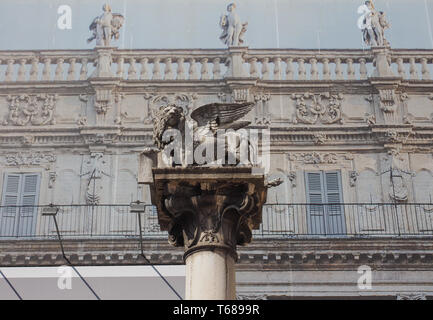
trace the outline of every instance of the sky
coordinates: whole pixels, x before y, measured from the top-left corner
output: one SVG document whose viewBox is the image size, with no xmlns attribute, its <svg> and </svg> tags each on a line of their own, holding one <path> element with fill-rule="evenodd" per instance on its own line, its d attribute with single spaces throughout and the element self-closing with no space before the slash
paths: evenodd
<svg viewBox="0 0 433 320">
<path fill-rule="evenodd" d="M 226 12 L 226 6 L 232 1 L 214 0 L 0 0 L 0 50 L 37 49 L 89 49 L 94 47 L 94 42 L 89 44 L 85 40 L 92 35 L 88 28 L 94 17 L 102 14 L 102 4 L 110 3 L 113 12 L 122 14 L 126 19 L 119 39 L 111 44 L 121 49 L 200 48 L 224 48 L 223 43 L 218 39 L 221 32 L 219 21 L 220 15 Z M 247 45 L 251 48 L 363 48 L 361 33 L 357 26 L 359 15 L 356 10 L 365 0 L 236 0 L 237 11 L 243 22 L 248 22 L 248 29 L 245 37 Z M 373 0 L 377 10 L 385 11 L 391 24 L 391 29 L 385 33 L 393 48 L 433 48 L 432 23 L 430 18 L 433 17 L 433 0 Z M 60 5 L 68 5 L 71 9 L 71 29 L 59 29 L 57 23 L 60 16 L 57 11 Z"/>
</svg>

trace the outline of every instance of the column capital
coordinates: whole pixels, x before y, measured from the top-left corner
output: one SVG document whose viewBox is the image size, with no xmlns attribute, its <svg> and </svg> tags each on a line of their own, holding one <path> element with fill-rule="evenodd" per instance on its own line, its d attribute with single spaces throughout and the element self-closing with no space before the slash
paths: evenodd
<svg viewBox="0 0 433 320">
<path fill-rule="evenodd" d="M 161 229 L 169 232 L 169 242 L 175 246 L 183 246 L 185 250 L 184 260 L 192 253 L 203 250 L 224 249 L 237 261 L 236 245 L 242 245 L 251 242 L 252 230 L 259 228 L 261 221 L 262 206 L 266 198 L 266 191 L 263 175 L 252 175 L 251 168 L 224 168 L 220 167 L 210 168 L 196 168 L 175 168 L 153 169 L 154 182 L 155 186 L 152 201 L 158 207 L 158 217 Z"/>
</svg>

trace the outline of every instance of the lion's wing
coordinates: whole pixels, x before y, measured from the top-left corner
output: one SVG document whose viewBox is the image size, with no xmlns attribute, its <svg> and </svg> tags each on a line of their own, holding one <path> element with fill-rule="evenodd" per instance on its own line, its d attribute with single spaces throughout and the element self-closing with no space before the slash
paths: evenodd
<svg viewBox="0 0 433 320">
<path fill-rule="evenodd" d="M 197 121 L 198 125 L 201 126 L 207 125 L 208 122 L 218 120 L 220 126 L 223 127 L 240 119 L 253 109 L 254 103 L 250 102 L 245 103 L 213 103 L 201 106 L 194 110 L 191 114 L 191 118 Z"/>
</svg>

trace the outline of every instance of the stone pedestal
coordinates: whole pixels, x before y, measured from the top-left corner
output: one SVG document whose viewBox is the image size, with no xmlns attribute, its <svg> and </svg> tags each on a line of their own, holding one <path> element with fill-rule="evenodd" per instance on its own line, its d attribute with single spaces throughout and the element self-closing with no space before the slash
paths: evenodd
<svg viewBox="0 0 433 320">
<path fill-rule="evenodd" d="M 253 175 L 250 167 L 193 167 L 189 168 L 152 168 L 154 182 L 152 193 L 152 202 L 158 207 L 158 218 L 161 229 L 169 232 L 169 242 L 175 246 L 183 246 L 185 251 L 184 258 L 186 265 L 186 299 L 235 299 L 235 263 L 237 259 L 236 246 L 250 243 L 252 236 L 252 230 L 260 228 L 262 208 L 266 198 L 266 191 L 263 175 Z"/>
</svg>

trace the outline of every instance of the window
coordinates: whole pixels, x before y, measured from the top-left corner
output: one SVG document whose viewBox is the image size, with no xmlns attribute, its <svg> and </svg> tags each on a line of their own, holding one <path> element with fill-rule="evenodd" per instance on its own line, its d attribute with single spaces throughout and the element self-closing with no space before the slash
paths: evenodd
<svg viewBox="0 0 433 320">
<path fill-rule="evenodd" d="M 345 234 L 344 207 L 340 204 L 343 202 L 341 188 L 341 180 L 339 171 L 317 171 L 313 172 L 305 172 L 307 202 L 309 203 L 308 208 L 308 213 L 307 217 L 308 229 L 309 234 Z"/>
<path fill-rule="evenodd" d="M 1 213 L 0 218 L 0 236 L 26 236 L 33 235 L 35 231 L 37 208 L 33 207 L 38 203 L 40 176 L 38 173 L 22 173 L 18 174 L 12 173 L 7 173 L 4 178 Z"/>
</svg>

